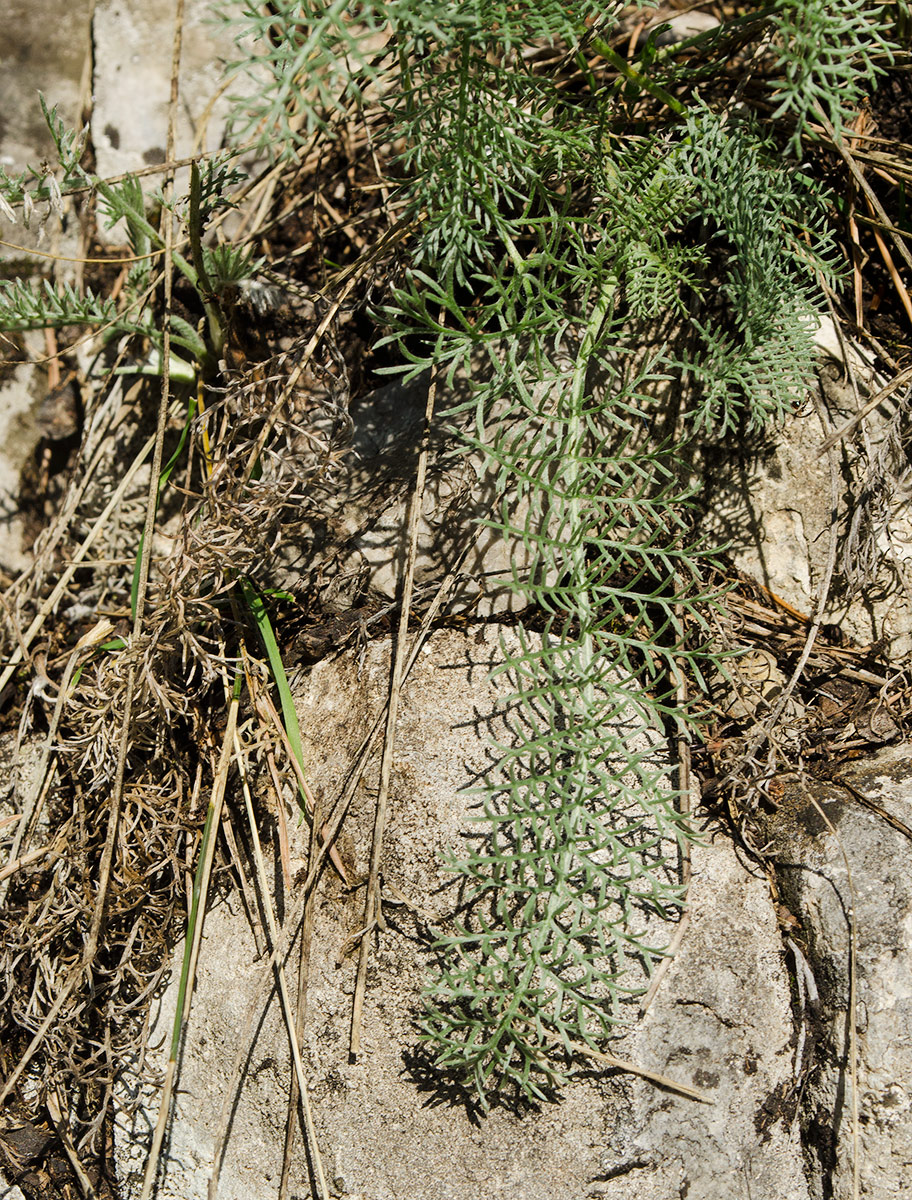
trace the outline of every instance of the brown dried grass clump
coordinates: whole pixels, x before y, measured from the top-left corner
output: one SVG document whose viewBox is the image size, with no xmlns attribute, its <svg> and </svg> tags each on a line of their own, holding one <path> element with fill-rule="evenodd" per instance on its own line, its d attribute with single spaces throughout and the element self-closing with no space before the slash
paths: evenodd
<svg viewBox="0 0 912 1200">
<path fill-rule="evenodd" d="M 307 330 L 279 355 L 230 374 L 191 425 L 178 509 L 167 516 L 168 553 L 154 564 L 142 633 L 118 638 L 109 620 L 73 647 L 86 622 L 67 621 L 63 599 L 45 615 L 43 633 L 56 650 L 22 714 L 14 756 L 39 746 L 40 777 L 14 788 L 13 809 L 20 831 L 13 868 L 4 871 L 0 963 L 4 1000 L 0 1022 L 0 1072 L 30 1120 L 44 1121 L 47 1096 L 65 1096 L 77 1151 L 91 1158 L 103 1151 L 115 1080 L 127 1063 L 142 1076 L 148 1004 L 162 980 L 174 942 L 186 932 L 188 902 L 225 710 L 225 683 L 254 631 L 239 601 L 238 580 L 251 576 L 261 589 L 269 586 L 286 543 L 307 544 L 320 525 L 322 505 L 349 436 L 347 372 L 329 326 L 318 348 Z M 133 521 L 111 523 L 94 538 L 95 565 L 83 568 L 63 594 L 87 613 L 100 592 L 126 629 L 131 554 L 140 540 L 142 512 L 133 504 Z M 17 588 L 3 627 L 6 656 L 16 645 L 76 545 L 75 530 L 91 524 L 91 508 L 103 508 L 104 490 L 83 496 L 75 476 L 61 506 L 71 522 L 49 545 L 39 566 Z M 124 757 L 115 835 L 109 822 L 122 752 Z M 112 558 L 124 564 L 114 586 L 107 576 Z M 254 635 L 250 658 L 262 654 Z"/>
</svg>

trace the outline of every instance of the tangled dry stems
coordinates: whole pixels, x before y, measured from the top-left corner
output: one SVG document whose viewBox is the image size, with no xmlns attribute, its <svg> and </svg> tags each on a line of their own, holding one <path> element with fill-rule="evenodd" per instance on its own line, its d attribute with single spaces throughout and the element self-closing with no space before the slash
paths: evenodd
<svg viewBox="0 0 912 1200">
<path fill-rule="evenodd" d="M 64 702 L 59 734 L 51 755 L 52 782 L 30 838 L 55 843 L 55 855 L 20 869 L 12 879 L 0 922 L 0 977 L 3 981 L 2 1072 L 7 1079 L 79 961 L 92 923 L 124 700 L 132 667 L 138 665 L 123 802 L 98 954 L 45 1037 L 22 1091 L 40 1109 L 41 1097 L 60 1087 L 79 1102 L 72 1111 L 79 1149 L 95 1154 L 110 1106 L 114 1079 L 128 1062 L 143 1070 L 145 1014 L 184 922 L 188 873 L 196 859 L 205 811 L 198 797 L 214 766 L 213 729 L 223 706 L 222 679 L 250 631 L 239 627 L 234 592 L 242 575 L 268 581 L 286 540 L 307 541 L 320 521 L 323 500 L 351 432 L 345 364 L 329 338 L 281 410 L 260 456 L 261 469 L 253 483 L 244 479 L 249 456 L 299 361 L 308 337 L 304 336 L 271 361 L 234 373 L 193 424 L 191 457 L 198 475 L 171 524 L 171 550 L 156 566 L 146 627 L 137 643 L 88 654 Z M 139 537 L 140 506 L 127 506 L 107 538 L 112 557 Z M 45 569 L 34 573 L 15 599 L 19 621 L 36 608 L 54 568 L 45 555 Z M 38 699 L 20 753 L 37 739 L 54 694 Z M 71 628 L 59 619 L 49 634 L 58 644 L 72 639 Z M 93 592 L 93 579 L 81 578 L 80 595 Z M 8 619 L 4 631 L 8 647 L 17 634 Z"/>
</svg>

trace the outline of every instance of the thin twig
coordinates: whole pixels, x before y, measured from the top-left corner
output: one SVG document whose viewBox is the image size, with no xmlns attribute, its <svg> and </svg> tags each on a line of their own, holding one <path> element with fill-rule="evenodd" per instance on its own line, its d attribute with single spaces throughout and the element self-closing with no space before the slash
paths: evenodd
<svg viewBox="0 0 912 1200">
<path fill-rule="evenodd" d="M 297 782 L 306 802 L 308 812 L 314 820 L 316 811 L 315 800 L 297 757 L 290 744 L 286 730 L 269 696 L 253 691 L 255 709 L 262 720 L 268 718 L 282 742 L 287 757 L 296 777 Z M 330 859 L 343 882 L 348 886 L 349 882 L 344 864 L 333 841 L 329 838 L 326 829 L 320 829 L 319 834 L 327 848 Z"/>
<path fill-rule="evenodd" d="M 878 392 L 865 404 L 863 408 L 824 441 L 820 447 L 820 453 L 826 452 L 847 436 L 864 421 L 867 416 L 875 410 L 899 388 L 912 381 L 912 366 L 901 371 L 883 388 Z"/>
<path fill-rule="evenodd" d="M 862 255 L 856 218 L 857 188 L 853 180 L 849 185 L 849 193 L 847 201 L 847 225 L 852 261 L 853 283 L 853 295 L 855 314 L 855 322 L 858 328 L 862 328 L 864 324 L 863 300 Z M 865 112 L 860 112 L 853 123 L 852 130 L 857 136 L 850 137 L 850 150 L 856 154 L 864 139 L 863 134 L 869 122 L 869 115 Z"/>
<path fill-rule="evenodd" d="M 273 965 L 289 1040 L 295 1075 L 302 1105 L 310 1152 L 318 1181 L 321 1200 L 329 1200 L 329 1193 L 319 1148 L 310 1100 L 296 1029 L 296 1022 L 283 965 L 278 961 Z M 278 946 L 279 933 L 248 783 L 245 757 L 236 730 L 233 735 L 234 755 L 242 786 L 260 892 L 260 899 L 266 918 L 270 940 L 273 946 Z"/>
<path fill-rule="evenodd" d="M 659 964 L 640 1005 L 640 1016 L 644 1015 L 650 1006 L 682 943 L 691 921 L 690 908 L 685 906 L 670 943 L 665 950 L 665 956 Z M 693 810 L 691 759 L 690 744 L 685 733 L 681 730 L 676 739 L 678 766 L 678 787 L 680 811 L 686 822 L 691 815 Z M 691 850 L 690 841 L 685 837 L 680 840 L 681 866 L 681 881 L 687 897 L 692 875 Z M 676 708 L 679 713 L 687 710 L 687 680 L 683 672 L 679 670 L 676 682 Z"/>
<path fill-rule="evenodd" d="M 67 844 L 66 836 L 60 835 L 52 843 L 10 859 L 0 871 L 0 880 L 8 887 L 8 880 L 24 867 L 45 857 L 59 858 L 65 851 Z"/>
<path fill-rule="evenodd" d="M 162 469 L 163 447 L 170 400 L 170 341 L 174 261 L 173 254 L 174 229 L 172 204 L 174 172 L 170 170 L 165 177 L 161 218 L 164 235 L 164 290 L 162 324 L 162 377 L 156 434 L 146 505 L 144 529 L 142 537 L 132 636 L 133 647 L 137 645 L 142 632 Z M 112 849 L 123 793 L 126 761 L 131 731 L 132 706 L 138 663 L 133 655 L 128 676 L 118 753 L 116 781 L 108 831 Z M 184 0 L 176 0 L 166 154 L 169 161 L 174 158 L 176 135 L 176 120 L 184 9 Z M 153 1187 L 170 1103 L 170 1085 L 176 1065 L 176 1054 L 172 1053 L 168 1065 L 159 1116 L 146 1166 L 142 1190 L 142 1200 L 148 1200 Z M 189 988 L 184 1005 L 189 1008 Z M 104 855 L 108 856 L 107 841 Z"/>
<path fill-rule="evenodd" d="M 354 994 L 349 1052 L 354 1058 L 361 1053 L 361 1029 L 371 934 L 376 927 L 384 928 L 381 903 L 379 876 L 388 807 L 388 799 L 394 752 L 398 708 L 408 646 L 408 626 L 413 592 L 419 525 L 423 504 L 431 428 L 435 406 L 438 374 L 436 368 L 432 373 L 428 389 L 423 432 L 407 530 L 408 544 L 397 635 L 391 677 L 385 734 L 380 769 L 380 779 L 375 818 L 362 933 Z"/>
<path fill-rule="evenodd" d="M 152 453 L 152 465 L 146 501 L 144 531 L 142 539 L 131 647 L 135 651 L 142 634 L 163 455 L 163 448 L 170 404 L 170 327 L 173 275 L 173 217 L 170 201 L 173 188 L 173 175 L 168 175 L 164 189 L 163 219 L 165 226 L 164 296 L 163 316 L 162 379 L 157 424 Z M 86 967 L 94 960 L 101 928 L 124 790 L 127 758 L 132 730 L 132 710 L 139 664 L 136 653 L 129 656 L 128 671 L 124 693 L 114 781 L 112 786 L 106 835 L 99 868 L 99 882 L 84 960 Z M 174 58 L 179 62 L 184 0 L 176 0 L 177 8 Z M 172 115 L 176 106 L 175 82 L 172 70 Z M 173 129 L 169 128 L 169 157 L 173 157 Z"/>
<path fill-rule="evenodd" d="M 67 1003 L 76 987 L 83 977 L 85 963 L 83 959 L 76 963 L 69 973 L 53 1003 L 25 1051 L 21 1056 L 16 1066 L 0 1091 L 0 1107 L 4 1103 L 13 1090 L 37 1051 L 42 1044 L 48 1032 Z"/>
<path fill-rule="evenodd" d="M 614 1056 L 595 1051 L 581 1044 L 570 1042 L 566 1044 L 576 1053 L 603 1063 L 622 1072 L 638 1076 L 667 1089 L 704 1104 L 714 1104 L 713 1099 L 700 1089 L 677 1081 L 660 1073 L 651 1071 L 626 1060 L 619 1059 Z M 557 1046 L 565 1043 L 555 1040 Z"/>
<path fill-rule="evenodd" d="M 267 440 L 283 408 L 292 394 L 301 376 L 345 300 L 357 282 L 358 276 L 353 274 L 345 284 L 340 294 L 335 298 L 306 346 L 278 396 L 260 431 L 256 441 L 250 452 L 243 475 L 243 482 L 247 483 L 251 477 L 264 449 Z"/>
<path fill-rule="evenodd" d="M 811 803 L 826 825 L 837 845 L 845 867 L 849 894 L 849 903 L 847 907 L 847 916 L 849 935 L 849 996 L 848 1000 L 849 1040 L 849 1067 L 852 1096 L 851 1114 L 852 1124 L 852 1200 L 859 1200 L 861 1155 L 860 1150 L 858 1093 L 857 996 L 857 937 L 856 914 L 857 897 L 848 855 L 835 827 L 818 801 L 810 792 L 806 792 Z"/>
<path fill-rule="evenodd" d="M 272 969 L 276 963 L 285 963 L 307 911 L 325 860 L 343 822 L 375 740 L 383 726 L 386 709 L 385 702 L 358 748 L 348 774 L 346 786 L 334 805 L 334 811 L 321 826 L 325 831 L 325 838 L 310 861 L 307 878 L 301 887 L 261 975 L 260 982 L 250 999 L 243 1023 L 228 1084 L 218 1133 L 215 1142 L 213 1174 L 210 1181 L 209 1200 L 216 1200 L 218 1177 L 233 1106 L 234 1082 L 239 1082 L 243 1063 L 250 1052 L 251 1030 L 257 1027 L 256 1013 L 266 1003 L 273 978 Z M 412 642 L 404 673 L 405 679 L 417 659 L 431 626 L 456 578 L 462 562 L 471 546 L 467 544 L 440 585 Z"/>
<path fill-rule="evenodd" d="M 881 805 L 857 789 L 843 777 L 835 775 L 831 777 L 834 784 L 844 789 L 858 802 L 889 824 L 906 838 L 912 841 L 912 828 Z"/>
<path fill-rule="evenodd" d="M 314 892 L 310 892 L 306 900 L 302 927 L 301 944 L 298 966 L 298 980 L 295 1033 L 299 1043 L 302 1039 L 306 1020 L 309 971 L 313 934 Z M 287 1200 L 296 1124 L 295 1117 L 299 1096 L 299 1090 L 296 1075 L 292 1078 L 289 1092 L 286 1119 L 286 1133 L 283 1151 L 283 1161 L 278 1200 Z M 316 831 L 320 813 L 315 811 L 314 820 L 311 826 L 308 853 L 308 866 L 313 862 L 317 849 L 317 838 Z"/>
<path fill-rule="evenodd" d="M 0 239 L 0 246 L 16 251 L 24 255 L 41 258 L 57 262 L 64 262 L 77 263 L 84 265 L 129 265 L 159 257 L 164 254 L 164 249 L 158 249 L 142 255 L 131 255 L 111 257 L 101 257 L 67 256 L 49 252 L 45 252 Z"/>
<path fill-rule="evenodd" d="M 268 949 L 261 936 L 261 930 L 257 917 L 257 901 L 252 887 L 247 877 L 234 829 L 231 812 L 229 808 L 224 810 L 220 828 L 225 840 L 230 857 L 236 864 L 242 899 L 245 906 L 255 943 L 254 947 L 256 958 L 259 959 Z"/>
<path fill-rule="evenodd" d="M 187 931 L 181 981 L 175 1015 L 171 1046 L 152 1145 L 146 1163 L 141 1200 L 149 1200 L 154 1183 L 169 1113 L 180 1044 L 189 1015 L 202 936 L 206 906 L 233 747 L 240 696 L 241 673 L 236 678 L 218 764 L 213 783 Z"/>
<path fill-rule="evenodd" d="M 374 743 L 385 721 L 387 708 L 384 703 L 358 748 L 344 787 L 324 825 L 325 840 L 318 852 L 316 861 L 310 868 L 302 890 L 303 895 L 307 897 L 315 883 L 328 850 L 328 846 L 333 844 L 350 806 L 366 763 L 373 749 Z M 412 642 L 402 679 L 407 677 L 419 653 L 427 635 L 470 547 L 466 545 L 463 549 L 453 567 L 440 585 L 431 604 L 423 617 L 421 627 Z"/>
<path fill-rule="evenodd" d="M 872 228 L 872 234 L 892 282 L 909 321 L 912 323 L 912 301 L 886 244 L 878 228 L 876 226 Z M 868 203 L 870 208 L 870 199 L 866 197 Z"/>
<path fill-rule="evenodd" d="M 59 1086 L 48 1091 L 45 1103 L 54 1128 L 68 1158 L 85 1200 L 97 1200 L 97 1194 L 84 1168 L 71 1138 L 65 1113 L 65 1101 L 63 1093 Z"/>
<path fill-rule="evenodd" d="M 814 107 L 828 136 L 848 167 L 856 182 L 865 194 L 905 263 L 912 271 L 912 255 L 906 245 L 902 234 L 890 220 L 875 192 L 865 178 L 852 154 L 837 135 L 818 102 L 814 101 Z"/>
<path fill-rule="evenodd" d="M 259 996 L 255 994 L 248 1006 L 242 1025 L 235 1030 L 236 1038 L 235 1058 L 231 1070 L 224 1083 L 224 1097 L 218 1128 L 213 1144 L 213 1162 L 207 1190 L 207 1200 L 217 1200 L 221 1168 L 224 1156 L 238 1090 L 243 1084 L 243 1068 L 245 1060 L 249 1055 L 256 1037 L 256 1032 L 251 1038 L 251 1031 L 254 1026 Z M 271 979 L 271 975 L 265 975 L 265 979 Z"/>
</svg>

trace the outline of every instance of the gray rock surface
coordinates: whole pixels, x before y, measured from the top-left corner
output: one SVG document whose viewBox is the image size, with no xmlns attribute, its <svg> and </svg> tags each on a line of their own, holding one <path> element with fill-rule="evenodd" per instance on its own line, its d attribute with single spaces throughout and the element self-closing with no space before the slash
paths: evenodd
<svg viewBox="0 0 912 1200">
<path fill-rule="evenodd" d="M 42 400 L 42 382 L 31 366 L 15 367 L 0 383 L 0 498 L 0 572 L 14 577 L 27 567 L 32 558 L 24 546 L 24 524 L 20 509 L 21 474 L 24 466 L 33 456 L 42 434 L 38 420 L 38 413 Z M 37 339 L 30 339 L 29 344 L 35 346 Z"/>
<path fill-rule="evenodd" d="M 378 936 L 369 970 L 361 1059 L 351 1064 L 347 1052 L 355 964 L 345 945 L 362 921 L 363 889 L 346 890 L 335 875 L 326 875 L 318 894 L 309 975 L 304 1055 L 324 1162 L 339 1195 L 378 1200 L 574 1200 L 582 1196 L 632 1200 L 739 1195 L 748 1179 L 753 1200 L 807 1200 L 795 1123 L 769 1101 L 792 1087 L 793 1055 L 788 983 L 766 884 L 747 875 L 724 838 L 695 850 L 692 916 L 680 953 L 641 1024 L 612 1050 L 617 1055 L 705 1090 L 709 1104 L 700 1104 L 598 1066 L 582 1071 L 562 1090 L 561 1100 L 520 1116 L 501 1106 L 480 1118 L 457 1093 L 444 1094 L 418 1052 L 414 1019 L 428 962 L 427 923 L 452 908 L 452 885 L 442 871 L 438 854 L 464 832 L 470 798 L 463 791 L 491 761 L 488 740 L 499 696 L 487 673 L 500 654 L 498 629 L 486 628 L 475 635 L 446 630 L 433 634 L 404 690 L 383 874 L 389 928 Z M 256 1043 L 247 1054 L 249 996 L 264 972 L 240 906 L 223 904 L 210 914 L 179 1083 L 179 1104 L 161 1196 L 192 1200 L 204 1196 L 220 1111 L 232 1103 L 231 1134 L 218 1192 L 222 1200 L 266 1200 L 276 1195 L 289 1073 L 287 1043 L 274 1003 L 264 1018 L 255 1012 Z M 385 692 L 390 644 L 369 643 L 361 665 L 356 651 L 319 663 L 301 683 L 299 709 L 307 774 L 321 808 L 337 794 L 354 752 Z M 338 844 L 351 879 L 363 880 L 368 858 L 377 766 L 366 769 Z M 153 1109 L 139 1108 L 131 1127 L 122 1116 L 118 1141 L 126 1198 L 134 1200 Z M 173 1004 L 173 982 L 151 1031 L 150 1045 L 164 1040 Z M 295 1157 L 292 1195 L 309 1195 L 305 1162 Z M 244 1048 L 245 1081 L 236 1093 L 230 1066 L 237 1046 Z M 293 834 L 292 871 L 304 867 L 301 831 Z"/>
<path fill-rule="evenodd" d="M 846 1200 L 853 1195 L 853 1135 L 851 1063 L 849 1036 L 850 914 L 854 914 L 857 982 L 858 1164 L 861 1197 L 880 1200 L 912 1194 L 912 900 L 912 770 L 907 745 L 885 748 L 869 760 L 846 767 L 838 774 L 848 787 L 828 782 L 789 782 L 779 811 L 766 822 L 764 833 L 776 865 L 784 901 L 801 925 L 794 940 L 803 946 L 819 991 L 819 1000 L 806 990 L 805 1025 L 811 1071 L 803 1104 L 808 1143 L 816 1155 L 817 1197 Z M 819 1037 L 815 1061 L 810 1044 L 815 1034 Z M 905 833 L 888 822 L 893 817 L 907 828 Z"/>
<path fill-rule="evenodd" d="M 42 92 L 49 109 L 55 108 L 67 127 L 79 129 L 84 106 L 90 102 L 91 16 L 93 5 L 89 0 L 76 0 L 67 6 L 67 20 L 60 21 L 60 5 L 52 0 L 35 0 L 34 4 L 17 0 L 0 0 L 0 20 L 4 32 L 0 44 L 0 165 L 13 177 L 28 166 L 38 169 L 44 157 L 53 163 L 55 150 L 38 98 Z M 78 253 L 78 230 L 75 223 L 67 220 L 72 208 L 66 196 L 63 200 L 64 225 L 39 203 L 27 229 L 18 213 L 14 223 L 0 213 L 0 236 L 8 245 L 2 247 L 3 258 L 21 269 L 24 262 L 42 272 L 48 270 L 48 259 L 36 262 L 17 254 L 15 247 L 72 257 Z M 59 261 L 53 264 L 57 276 L 73 283 L 76 264 Z"/>
<path fill-rule="evenodd" d="M 669 973 L 631 1041 L 633 1048 L 625 1056 L 675 1078 L 684 1078 L 707 1092 L 711 1104 L 695 1105 L 638 1080 L 630 1086 L 631 1106 L 612 1136 L 622 1146 L 604 1160 L 606 1179 L 586 1194 L 613 1200 L 663 1200 L 684 1195 L 690 1200 L 721 1200 L 737 1196 L 778 1200 L 804 1200 L 808 1195 L 795 1110 L 798 1083 L 788 979 L 783 962 L 780 939 L 765 880 L 747 873 L 727 838 L 717 837 L 693 851 L 693 878 L 690 894 L 691 923 Z"/>
<path fill-rule="evenodd" d="M 861 528 L 862 539 L 849 540 L 852 518 L 869 486 L 868 467 L 881 450 L 890 459 L 885 441 L 896 406 L 896 395 L 866 419 L 863 433 L 856 432 L 835 446 L 831 456 L 837 478 L 834 504 L 830 457 L 820 449 L 830 429 L 841 427 L 858 409 L 854 394 L 834 359 L 823 364 L 821 406 L 830 423 L 825 430 L 814 404 L 809 403 L 758 446 L 710 451 L 705 465 L 707 514 L 703 525 L 709 535 L 729 544 L 733 564 L 803 613 L 811 616 L 826 572 L 831 531 L 836 531 L 836 573 L 823 618 L 863 646 L 883 639 L 885 652 L 897 660 L 912 653 L 912 576 L 908 487 L 899 478 L 884 512 L 874 505 L 876 529 Z M 850 595 L 845 586 L 846 574 L 856 574 L 863 586 L 861 591 Z M 872 563 L 865 579 L 863 565 L 869 555 Z"/>
<path fill-rule="evenodd" d="M 60 4 L 50 0 L 0 0 L 0 159 L 0 164 L 11 176 L 53 154 L 53 145 L 40 108 L 38 92 L 42 92 L 49 107 L 58 106 L 61 118 L 70 126 L 79 125 L 81 104 L 89 98 L 90 35 L 92 3 L 88 0 L 75 0 L 67 6 L 67 20 L 60 20 Z M 45 373 L 25 364 L 4 372 L 0 384 L 0 572 L 15 576 L 32 561 L 23 543 L 23 524 L 19 509 L 20 477 L 23 466 L 32 457 L 42 435 L 38 412 L 47 392 Z M 21 269 L 23 260 L 30 263 L 38 277 L 44 273 L 48 260 L 27 260 L 13 248 L 20 245 L 27 251 L 40 245 L 42 252 L 73 256 L 77 251 L 77 231 L 73 223 L 63 227 L 40 206 L 27 230 L 19 215 L 15 223 L 0 215 L 0 238 L 11 245 L 2 247 L 2 257 Z M 41 360 L 48 351 L 41 333 L 25 336 L 26 356 Z M 57 263 L 57 277 L 74 282 L 73 264 Z"/>
<path fill-rule="evenodd" d="M 65 19 L 61 19 L 60 0 L 1 0 L 0 16 L 3 32 L 0 48 L 0 161 L 9 173 L 23 169 L 27 164 L 38 165 L 42 156 L 52 150 L 52 143 L 39 106 L 38 91 L 43 93 L 49 107 L 59 106 L 61 115 L 70 123 L 77 122 L 83 89 L 87 99 L 89 90 L 86 69 L 90 59 L 90 28 L 93 0 L 73 0 L 67 3 Z"/>
<path fill-rule="evenodd" d="M 92 126 L 98 173 L 107 177 L 165 161 L 173 43 L 176 6 L 173 0 L 98 0 L 94 20 L 94 99 Z M 199 149 L 211 150 L 220 148 L 230 105 L 223 88 L 223 63 L 237 56 L 231 36 L 213 20 L 210 0 L 186 0 L 183 20 L 177 132 L 177 157 L 183 157 Z M 244 91 L 241 82 L 229 89 L 233 93 Z"/>
<path fill-rule="evenodd" d="M 142 170 L 166 162 L 176 6 L 173 0 L 97 0 L 93 24 L 94 56 L 93 103 L 91 125 L 97 172 L 105 178 Z M 197 153 L 222 149 L 234 97 L 249 94 L 254 85 L 250 80 L 238 76 L 226 88 L 225 65 L 239 57 L 231 31 L 214 18 L 211 0 L 185 0 L 181 36 L 181 53 L 175 135 L 175 158 L 180 159 Z M 121 222 L 107 230 L 99 223 L 99 239 L 114 245 L 124 240 Z M 185 168 L 175 172 L 176 194 L 186 194 L 190 172 Z M 253 174 L 259 160 L 253 152 L 236 160 L 238 167 Z M 161 180 L 156 175 L 146 181 L 147 194 L 154 194 Z"/>
<path fill-rule="evenodd" d="M 719 27 L 721 23 L 717 17 L 697 9 L 669 16 L 665 15 L 647 25 L 640 40 L 644 40 L 655 27 L 667 26 L 655 39 L 656 46 L 667 46 L 693 38 Z"/>
</svg>

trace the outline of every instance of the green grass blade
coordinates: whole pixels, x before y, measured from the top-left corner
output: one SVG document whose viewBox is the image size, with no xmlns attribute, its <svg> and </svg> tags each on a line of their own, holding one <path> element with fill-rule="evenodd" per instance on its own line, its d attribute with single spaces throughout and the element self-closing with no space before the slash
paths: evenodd
<svg viewBox="0 0 912 1200">
<path fill-rule="evenodd" d="M 303 770 L 303 756 L 299 722 L 279 649 L 262 594 L 258 592 L 248 579 L 240 578 L 240 584 L 245 602 L 256 624 L 267 654 L 271 672 L 280 697 L 283 722 L 289 745 L 299 767 Z"/>
</svg>

